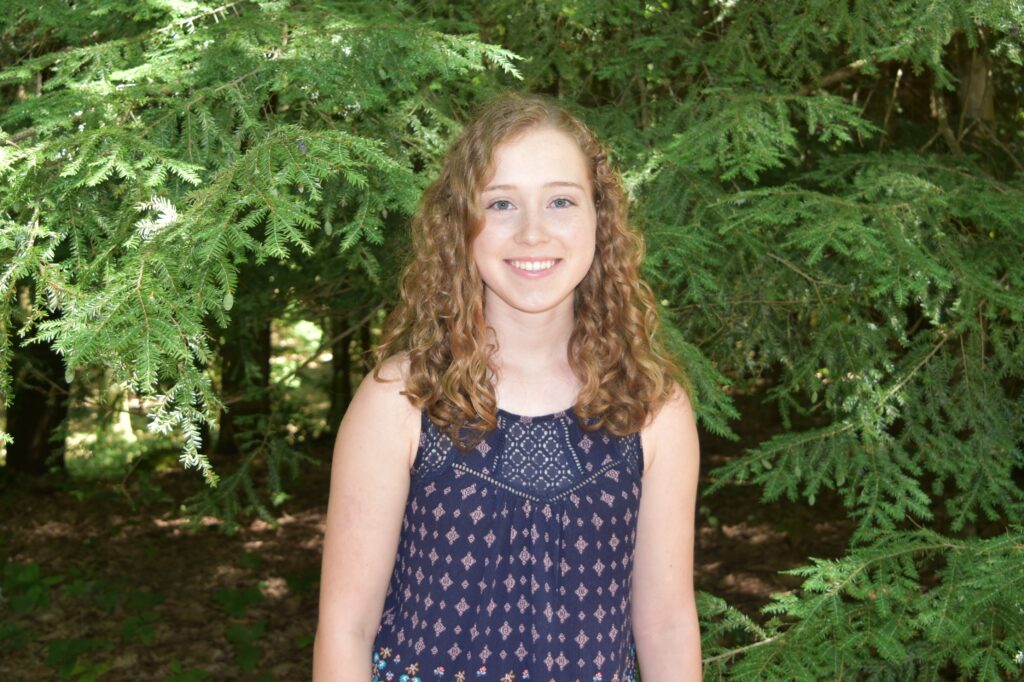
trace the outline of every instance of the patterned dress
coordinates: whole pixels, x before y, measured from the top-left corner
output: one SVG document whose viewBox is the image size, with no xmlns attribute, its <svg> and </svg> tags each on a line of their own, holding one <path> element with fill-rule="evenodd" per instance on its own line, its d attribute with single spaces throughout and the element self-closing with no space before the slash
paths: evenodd
<svg viewBox="0 0 1024 682">
<path fill-rule="evenodd" d="M 396 560 L 374 646 L 372 682 L 571 681 L 631 682 L 636 679 L 636 662 L 631 630 L 630 587 L 643 462 L 639 433 L 620 438 L 603 430 L 584 432 L 572 408 L 549 415 L 528 418 L 498 410 L 498 426 L 474 449 L 464 455 L 422 412 L 422 427 Z"/>
</svg>

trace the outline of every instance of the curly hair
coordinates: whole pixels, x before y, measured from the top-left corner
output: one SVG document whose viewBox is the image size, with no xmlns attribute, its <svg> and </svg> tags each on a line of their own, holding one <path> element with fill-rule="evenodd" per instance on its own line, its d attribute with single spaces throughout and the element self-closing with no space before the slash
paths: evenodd
<svg viewBox="0 0 1024 682">
<path fill-rule="evenodd" d="M 628 226 L 628 202 L 620 176 L 611 165 L 605 148 L 583 122 L 547 96 L 511 93 L 502 94 L 484 105 L 449 147 L 439 177 L 425 190 L 412 222 L 413 255 L 400 280 L 400 301 L 387 318 L 375 355 L 377 365 L 372 376 L 379 381 L 382 362 L 393 355 L 407 354 L 408 366 L 404 393 L 416 409 L 426 408 L 430 417 L 463 451 L 473 446 L 498 425 L 492 358 L 499 348 L 487 340 L 483 282 L 471 256 L 471 246 L 483 223 L 479 194 L 491 172 L 495 147 L 529 130 L 549 126 L 573 137 L 590 163 L 597 222 L 595 261 L 574 293 L 574 326 L 568 345 L 568 364 L 582 385 L 573 409 L 587 431 L 604 427 L 618 436 L 635 433 L 673 392 L 673 380 L 688 384 L 678 365 L 667 355 L 659 338 L 659 318 L 652 291 L 639 274 L 644 255 L 643 237 Z"/>
</svg>

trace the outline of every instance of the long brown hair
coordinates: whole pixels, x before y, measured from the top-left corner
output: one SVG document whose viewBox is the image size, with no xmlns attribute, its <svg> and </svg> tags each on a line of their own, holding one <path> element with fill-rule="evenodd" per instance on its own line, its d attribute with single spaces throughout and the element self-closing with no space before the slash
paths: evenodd
<svg viewBox="0 0 1024 682">
<path fill-rule="evenodd" d="M 659 318 L 652 291 L 639 275 L 645 249 L 642 237 L 630 228 L 627 216 L 628 202 L 620 176 L 611 166 L 605 149 L 585 123 L 547 96 L 505 93 L 486 103 L 450 146 L 439 177 L 426 189 L 412 221 L 413 255 L 400 280 L 400 301 L 387 318 L 376 354 L 375 380 L 381 381 L 380 366 L 390 356 L 406 353 L 409 365 L 403 393 L 417 409 L 426 408 L 432 420 L 461 447 L 470 448 L 498 424 L 491 358 L 498 348 L 487 341 L 483 283 L 471 256 L 471 244 L 483 225 L 479 194 L 492 169 L 493 153 L 499 144 L 535 127 L 552 127 L 573 137 L 590 163 L 597 221 L 596 250 L 593 264 L 574 294 L 574 328 L 568 344 L 568 363 L 582 385 L 574 410 L 587 430 L 604 427 L 618 436 L 638 432 L 648 417 L 672 395 L 673 379 L 686 384 L 684 374 L 664 350 L 659 337 Z"/>
</svg>

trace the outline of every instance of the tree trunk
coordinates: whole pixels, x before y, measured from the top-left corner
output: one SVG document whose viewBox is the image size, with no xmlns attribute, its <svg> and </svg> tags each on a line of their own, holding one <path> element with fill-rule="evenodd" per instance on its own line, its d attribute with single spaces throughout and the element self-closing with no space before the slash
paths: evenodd
<svg viewBox="0 0 1024 682">
<path fill-rule="evenodd" d="M 220 349 L 222 376 L 221 395 L 227 403 L 227 409 L 220 412 L 220 432 L 213 452 L 219 454 L 239 454 L 238 430 L 248 428 L 239 424 L 240 418 L 270 414 L 270 396 L 269 392 L 271 345 L 271 321 L 269 317 L 239 314 L 234 317 L 224 335 L 225 340 Z"/>
<path fill-rule="evenodd" d="M 15 348 L 12 361 L 13 401 L 7 412 L 7 431 L 15 441 L 7 445 L 6 467 L 10 470 L 38 477 L 46 474 L 50 466 L 64 467 L 65 440 L 60 430 L 68 414 L 69 383 L 65 379 L 64 361 L 49 345 L 34 343 L 25 347 Z M 51 437 L 58 442 L 51 443 Z"/>
<path fill-rule="evenodd" d="M 334 430 L 340 422 L 353 394 L 353 388 L 351 376 L 352 366 L 350 350 L 352 334 L 334 342 L 331 347 L 332 357 L 332 362 L 330 388 L 329 430 Z M 349 321 L 348 316 L 336 313 L 331 316 L 327 333 L 334 337 L 348 329 Z"/>
<path fill-rule="evenodd" d="M 370 372 L 373 368 L 375 364 L 373 360 L 372 352 L 373 350 L 372 346 L 371 327 L 374 321 L 371 319 L 361 326 L 360 331 L 361 352 L 360 356 L 361 360 L 361 368 L 364 374 Z"/>
</svg>

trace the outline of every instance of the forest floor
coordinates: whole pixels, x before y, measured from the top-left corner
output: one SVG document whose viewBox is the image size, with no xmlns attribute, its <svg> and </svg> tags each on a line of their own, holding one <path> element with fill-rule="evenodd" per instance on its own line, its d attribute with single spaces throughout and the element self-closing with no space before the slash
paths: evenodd
<svg viewBox="0 0 1024 682">
<path fill-rule="evenodd" d="M 275 509 L 277 526 L 255 519 L 228 536 L 216 519 L 208 518 L 199 528 L 190 528 L 179 504 L 203 485 L 195 472 L 172 471 L 151 475 L 147 504 L 133 507 L 115 485 L 25 487 L 8 483 L 0 489 L 0 562 L 3 566 L 0 601 L 0 681 L 75 680 L 190 682 L 198 680 L 309 680 L 311 673 L 312 643 L 316 625 L 320 556 L 329 478 L 329 444 L 319 456 L 324 466 L 307 468 L 301 479 L 287 486 L 291 497 Z M 835 499 L 820 499 L 815 507 L 785 502 L 762 503 L 757 488 L 729 486 L 699 500 L 695 569 L 697 589 L 717 595 L 754 618 L 771 595 L 799 587 L 800 579 L 779 572 L 808 563 L 808 557 L 837 557 L 843 555 L 852 525 Z M 702 490 L 708 486 L 707 473 L 765 435 L 751 433 L 744 423 L 744 434 L 751 442 L 727 442 L 702 433 Z"/>
</svg>

